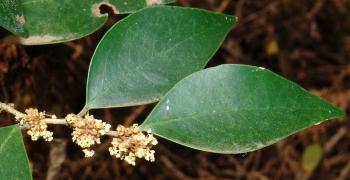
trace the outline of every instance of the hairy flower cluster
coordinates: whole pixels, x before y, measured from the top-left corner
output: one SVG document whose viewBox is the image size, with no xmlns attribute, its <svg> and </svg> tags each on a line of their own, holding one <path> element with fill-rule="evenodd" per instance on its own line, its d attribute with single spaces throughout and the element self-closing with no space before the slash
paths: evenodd
<svg viewBox="0 0 350 180">
<path fill-rule="evenodd" d="M 117 127 L 115 137 L 112 141 L 112 147 L 108 148 L 111 155 L 126 161 L 130 164 L 135 165 L 136 158 L 143 158 L 148 161 L 152 162 L 155 160 L 154 155 L 155 151 L 150 149 L 158 143 L 151 133 L 152 132 L 143 133 L 137 124 L 135 124 L 129 128 L 125 128 L 124 126 L 120 125 Z"/>
<path fill-rule="evenodd" d="M 27 134 L 30 135 L 32 140 L 35 141 L 36 141 L 41 137 L 46 141 L 52 141 L 53 139 L 53 133 L 49 131 L 47 131 L 47 125 L 45 121 L 44 122 L 45 116 L 46 116 L 44 112 L 40 112 L 36 109 L 30 108 L 25 110 L 25 115 L 21 117 L 16 117 L 17 120 L 19 120 L 21 126 L 25 126 L 29 128 L 28 129 Z"/>
<path fill-rule="evenodd" d="M 65 119 L 69 125 L 73 128 L 72 137 L 73 142 L 74 142 L 84 149 L 83 150 L 85 157 L 90 157 L 94 155 L 94 151 L 92 149 L 91 151 L 91 146 L 95 144 L 100 144 L 100 137 L 105 134 L 109 132 L 111 126 L 101 120 L 96 119 L 91 115 L 87 115 L 83 118 L 74 114 L 68 114 Z"/>
</svg>

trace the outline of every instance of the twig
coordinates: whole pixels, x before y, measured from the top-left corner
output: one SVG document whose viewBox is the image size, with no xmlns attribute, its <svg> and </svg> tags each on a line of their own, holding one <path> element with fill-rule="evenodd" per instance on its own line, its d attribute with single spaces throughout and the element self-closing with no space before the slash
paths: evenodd
<svg viewBox="0 0 350 180">
<path fill-rule="evenodd" d="M 27 115 L 17 110 L 12 106 L 9 104 L 4 103 L 0 102 L 0 112 L 3 111 L 5 111 L 13 115 L 17 118 L 22 118 L 26 116 Z M 48 118 L 44 118 L 46 119 L 42 119 L 48 124 L 60 125 L 64 125 L 68 126 L 68 124 L 65 119 Z M 109 131 L 106 135 L 114 137 L 117 137 L 118 133 L 115 131 Z M 87 110 L 88 109 L 84 107 L 83 109 L 78 115 L 80 114 L 81 116 L 85 114 L 86 114 Z M 24 126 L 23 128 L 29 128 L 25 126 Z"/>
<path fill-rule="evenodd" d="M 108 131 L 106 135 L 114 137 L 117 137 L 118 135 L 116 131 L 109 131 L 109 133 Z"/>
<path fill-rule="evenodd" d="M 223 0 L 220 5 L 216 10 L 218 12 L 223 12 L 227 7 L 231 1 L 232 0 Z"/>
<path fill-rule="evenodd" d="M 16 117 L 21 117 L 26 116 L 24 115 L 26 114 L 22 113 L 11 106 L 11 105 L 0 102 L 0 110 L 2 110 L 6 111 L 11 114 L 12 114 Z"/>
<path fill-rule="evenodd" d="M 348 162 L 341 172 L 338 178 L 338 180 L 342 180 L 347 179 L 350 171 L 350 162 Z"/>
<path fill-rule="evenodd" d="M 127 126 L 128 126 L 132 125 L 136 118 L 143 113 L 146 107 L 147 106 L 141 106 L 137 108 L 126 118 L 124 125 Z"/>
<path fill-rule="evenodd" d="M 65 119 L 57 119 L 45 118 L 47 119 L 42 119 L 48 124 L 63 125 L 68 125 L 68 124 Z"/>
<path fill-rule="evenodd" d="M 178 179 L 189 180 L 194 179 L 192 178 L 191 178 L 186 175 L 180 171 L 176 168 L 175 167 L 175 166 L 168 158 L 164 156 L 160 156 L 160 159 L 163 164 L 164 164 L 167 169 L 171 170 L 171 171 L 176 178 Z"/>
<path fill-rule="evenodd" d="M 56 175 L 57 177 L 61 168 L 62 164 L 66 158 L 66 154 L 67 140 L 63 139 L 55 139 L 50 145 L 50 151 L 49 155 L 50 159 L 50 162 L 47 175 L 46 180 L 54 180 Z"/>
<path fill-rule="evenodd" d="M 345 134 L 346 136 L 347 130 L 345 127 L 341 127 L 343 128 L 340 128 L 336 134 L 324 145 L 324 149 L 326 153 L 329 153 L 333 148 L 339 141 L 342 137 L 344 137 Z"/>
</svg>

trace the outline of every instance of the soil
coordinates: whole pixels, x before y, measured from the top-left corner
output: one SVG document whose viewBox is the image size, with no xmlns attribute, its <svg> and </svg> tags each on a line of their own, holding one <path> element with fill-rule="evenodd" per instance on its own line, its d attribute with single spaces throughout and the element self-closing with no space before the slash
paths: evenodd
<svg viewBox="0 0 350 180">
<path fill-rule="evenodd" d="M 349 116 L 340 119 L 326 122 L 298 133 L 276 144 L 251 153 L 235 155 L 225 155 L 209 153 L 194 150 L 160 139 L 156 149 L 156 162 L 152 163 L 140 160 L 135 167 L 129 165 L 109 155 L 107 149 L 110 139 L 105 139 L 102 144 L 96 147 L 96 155 L 92 158 L 84 158 L 80 148 L 70 141 L 70 129 L 60 126 L 51 127 L 58 139 L 51 143 L 41 141 L 31 142 L 28 136 L 24 134 L 26 147 L 32 165 L 34 179 L 234 179 L 350 179 L 350 147 Z M 214 57 L 209 63 L 208 67 L 226 63 L 250 64 L 267 68 L 289 79 L 338 106 L 350 113 L 350 2 L 343 0 L 316 0 L 312 1 L 280 0 L 235 0 L 204 0 L 200 1 L 190 0 L 178 0 L 177 5 L 196 7 L 238 16 L 239 22 Z M 85 96 L 86 75 L 91 56 L 98 42 L 109 27 L 125 16 L 111 15 L 106 25 L 97 32 L 80 40 L 58 44 L 38 46 L 25 46 L 0 42 L 0 97 L 1 101 L 14 103 L 18 109 L 22 110 L 29 107 L 36 107 L 61 117 L 71 112 L 78 112 L 83 107 Z M 144 106 L 99 110 L 93 110 L 93 114 L 115 126 L 120 123 L 126 125 L 143 121 L 155 104 Z M 323 158 L 314 170 L 306 171 L 301 164 L 301 158 L 305 148 L 313 144 L 320 144 L 324 150 Z M 2 112 L 0 126 L 10 125 L 15 122 L 12 117 Z M 5 37 L 4 30 L 0 30 L 1 38 Z"/>
</svg>

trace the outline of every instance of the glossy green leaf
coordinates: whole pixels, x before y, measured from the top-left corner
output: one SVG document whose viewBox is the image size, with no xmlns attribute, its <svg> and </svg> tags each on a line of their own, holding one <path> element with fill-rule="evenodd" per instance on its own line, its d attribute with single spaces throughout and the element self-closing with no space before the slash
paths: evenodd
<svg viewBox="0 0 350 180">
<path fill-rule="evenodd" d="M 1 0 L 0 3 L 0 26 L 1 26 L 13 33 L 18 34 L 23 36 L 27 36 L 27 35 L 24 30 L 23 25 L 23 10 L 21 6 L 20 5 L 20 0 Z"/>
<path fill-rule="evenodd" d="M 42 44 L 55 43 L 77 39 L 85 36 L 95 31 L 99 28 L 107 21 L 107 14 L 101 14 L 99 7 L 101 5 L 108 5 L 115 14 L 131 13 L 144 7 L 160 4 L 162 4 L 174 2 L 174 0 L 109 0 L 109 1 L 93 0 L 25 0 L 17 1 L 5 0 L 3 6 L 6 11 L 0 13 L 6 15 L 8 14 L 12 16 L 11 22 L 16 22 L 12 18 L 21 16 L 24 28 L 28 35 L 27 37 L 20 39 L 21 43 L 26 44 Z M 18 8 L 23 9 L 23 13 L 18 16 L 18 12 L 13 12 Z M 9 28 L 15 32 L 16 27 L 11 27 Z M 15 5 L 10 7 L 10 4 L 5 2 L 10 2 Z"/>
<path fill-rule="evenodd" d="M 303 169 L 307 172 L 312 172 L 318 165 L 322 158 L 323 154 L 323 149 L 321 145 L 319 144 L 314 144 L 307 146 L 302 155 L 302 159 L 301 164 Z"/>
<path fill-rule="evenodd" d="M 331 118 L 341 117 L 345 113 L 322 99 L 311 94 L 296 84 L 281 77 L 266 69 L 244 65 L 224 65 L 207 69 L 193 74 L 176 84 L 159 103 L 141 126 L 145 130 L 151 129 L 155 134 L 180 144 L 197 149 L 211 152 L 224 153 L 243 153 L 256 150 L 274 143 L 298 131 Z"/>
<path fill-rule="evenodd" d="M 87 90 L 86 107 L 89 109 L 94 108 L 117 107 L 145 104 L 157 101 L 176 83 L 188 75 L 203 68 L 219 47 L 227 34 L 231 29 L 236 21 L 235 17 L 219 14 L 197 9 L 164 6 L 144 9 L 131 15 L 119 22 L 106 33 L 95 51 L 89 70 Z"/>
<path fill-rule="evenodd" d="M 4 179 L 25 180 L 32 179 L 32 177 L 29 163 L 24 146 L 20 128 L 16 125 L 0 128 L 0 179 Z"/>
</svg>

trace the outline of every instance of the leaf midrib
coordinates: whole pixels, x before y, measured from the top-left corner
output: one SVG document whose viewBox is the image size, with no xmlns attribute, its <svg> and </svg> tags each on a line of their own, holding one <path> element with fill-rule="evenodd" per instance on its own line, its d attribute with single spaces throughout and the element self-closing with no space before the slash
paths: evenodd
<svg viewBox="0 0 350 180">
<path fill-rule="evenodd" d="M 208 113 L 196 112 L 194 113 L 185 115 L 180 117 L 176 117 L 167 119 L 159 119 L 155 121 L 154 120 L 150 123 L 146 123 L 144 126 L 156 125 L 161 124 L 177 121 L 183 120 L 185 118 L 189 118 L 198 120 L 199 118 L 214 114 L 214 113 Z M 272 110 L 276 112 L 278 110 L 283 111 L 281 112 L 292 111 L 301 111 L 306 110 L 304 111 L 311 110 L 323 110 L 325 109 L 317 108 L 299 108 L 291 110 L 289 107 L 282 108 L 278 107 L 276 108 L 266 108 L 248 109 L 241 109 L 237 110 L 233 109 L 234 110 L 217 111 L 215 114 L 229 114 L 234 112 L 245 111 L 261 111 Z M 335 116 L 337 116 L 333 113 L 329 115 Z M 145 123 L 147 120 L 146 118 L 146 120 Z"/>
<path fill-rule="evenodd" d="M 1 154 L 5 146 L 8 142 L 9 140 L 15 132 L 16 130 L 14 127 L 8 134 L 6 138 L 5 138 L 3 142 L 0 146 L 0 154 Z"/>
</svg>

